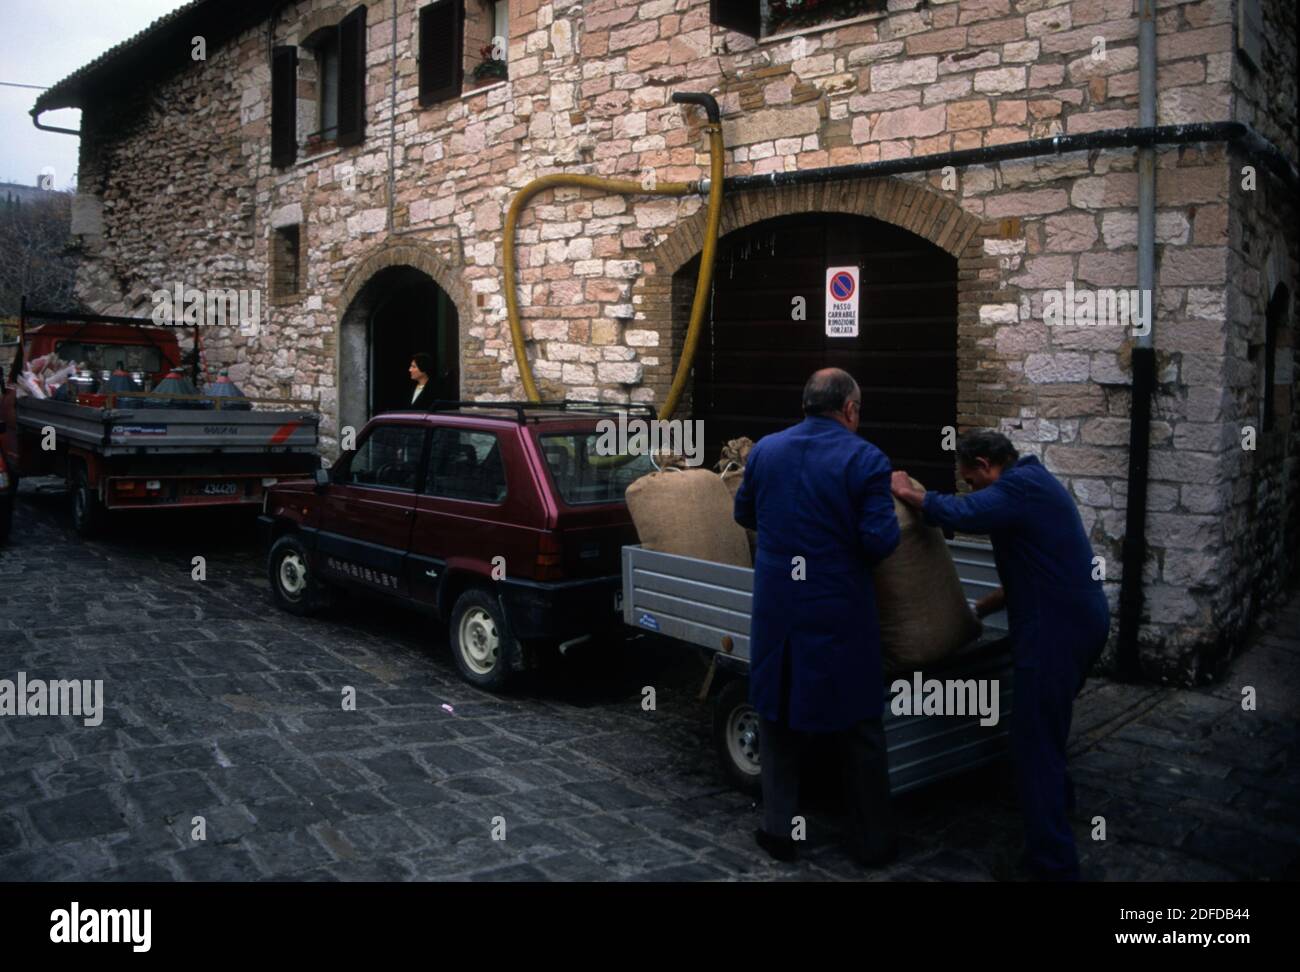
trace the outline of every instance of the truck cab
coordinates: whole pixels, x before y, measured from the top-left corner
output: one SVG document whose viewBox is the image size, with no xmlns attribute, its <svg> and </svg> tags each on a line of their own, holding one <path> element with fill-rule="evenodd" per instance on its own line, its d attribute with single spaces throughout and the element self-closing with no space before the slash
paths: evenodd
<svg viewBox="0 0 1300 972">
<path fill-rule="evenodd" d="M 603 419 L 616 420 L 618 411 L 608 405 L 565 403 L 443 403 L 431 412 L 389 412 L 369 421 L 355 447 L 314 483 L 279 484 L 268 492 L 261 521 L 269 547 L 268 576 L 274 599 L 286 610 L 303 615 L 318 610 L 338 591 L 350 590 L 426 612 L 445 622 L 456 665 L 466 681 L 493 690 L 502 688 L 514 672 L 535 665 L 546 649 L 618 629 L 621 618 L 620 556 L 623 545 L 636 542 L 636 532 L 624 500 L 626 485 L 654 468 L 647 456 L 598 456 L 599 424 Z"/>
</svg>

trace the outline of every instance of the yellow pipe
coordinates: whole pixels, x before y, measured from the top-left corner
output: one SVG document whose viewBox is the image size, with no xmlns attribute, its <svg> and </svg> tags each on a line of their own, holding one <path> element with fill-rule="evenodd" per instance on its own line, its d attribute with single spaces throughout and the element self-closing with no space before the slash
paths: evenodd
<svg viewBox="0 0 1300 972">
<path fill-rule="evenodd" d="M 514 243 L 517 224 L 524 207 L 534 195 L 549 188 L 567 186 L 591 188 L 614 193 L 672 196 L 683 196 L 699 191 L 699 183 L 662 183 L 650 189 L 635 181 L 559 173 L 539 177 L 523 187 L 513 200 L 508 211 L 504 232 L 503 257 L 507 313 L 514 353 L 527 398 L 531 401 L 541 401 L 527 356 L 519 313 Z M 706 127 L 710 137 L 711 167 L 706 233 L 690 321 L 678 368 L 659 417 L 670 418 L 682 394 L 698 342 L 700 328 L 711 284 L 716 241 L 721 214 L 724 148 L 720 124 L 711 123 Z"/>
</svg>

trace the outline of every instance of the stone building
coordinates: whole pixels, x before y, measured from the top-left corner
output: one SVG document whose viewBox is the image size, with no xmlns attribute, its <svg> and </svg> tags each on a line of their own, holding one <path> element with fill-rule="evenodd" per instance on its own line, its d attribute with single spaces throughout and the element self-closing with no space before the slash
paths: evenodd
<svg viewBox="0 0 1300 972">
<path fill-rule="evenodd" d="M 205 332 L 206 352 L 250 392 L 318 399 L 330 449 L 340 430 L 406 398 L 406 364 L 413 349 L 435 352 L 442 395 L 481 400 L 523 397 L 504 309 L 502 227 L 512 196 L 538 175 L 563 171 L 637 180 L 698 180 L 709 172 L 703 112 L 671 103 L 673 92 L 710 92 L 722 106 L 727 178 L 771 175 L 727 194 L 709 318 L 679 415 L 704 419 L 711 440 L 769 431 L 798 413 L 798 387 L 816 365 L 841 363 L 863 384 L 866 434 L 931 485 L 953 486 L 945 429 L 992 425 L 1044 460 L 1076 496 L 1118 609 L 1125 561 L 1141 613 L 1113 642 L 1112 661 L 1139 656 L 1146 676 L 1188 681 L 1213 675 L 1296 564 L 1300 516 L 1295 380 L 1296 5 L 1288 0 L 1154 1 L 1154 92 L 1143 123 L 1140 0 L 551 0 L 194 1 L 42 94 L 33 111 L 82 107 L 80 197 L 73 228 L 85 252 L 83 299 L 109 312 L 148 314 L 151 292 L 168 287 L 255 289 L 267 295 L 259 327 Z M 519 294 L 531 368 L 547 396 L 661 403 L 679 361 L 704 233 L 704 197 L 670 198 L 557 188 L 532 201 L 518 228 Z M 1154 272 L 1149 349 L 1134 326 L 1056 325 L 1060 299 L 1140 288 L 1141 152 L 1135 139 L 984 161 L 948 153 L 1140 127 L 1229 122 L 1237 134 L 1166 138 L 1147 148 L 1154 169 Z M 858 336 L 828 337 L 822 324 L 827 267 L 859 268 Z M 1136 361 L 1148 361 L 1149 453 L 1130 468 Z M 1136 480 L 1144 484 L 1144 527 L 1129 532 L 1129 498 Z"/>
</svg>

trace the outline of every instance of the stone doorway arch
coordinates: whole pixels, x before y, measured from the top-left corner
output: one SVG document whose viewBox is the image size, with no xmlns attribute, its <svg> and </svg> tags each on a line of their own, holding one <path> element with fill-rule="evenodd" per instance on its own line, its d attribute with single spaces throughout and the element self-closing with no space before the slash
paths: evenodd
<svg viewBox="0 0 1300 972">
<path fill-rule="evenodd" d="M 359 264 L 349 275 L 340 295 L 341 316 L 337 383 L 340 431 L 347 426 L 359 430 L 374 412 L 402 406 L 409 355 L 419 350 L 433 353 L 438 362 L 439 396 L 463 398 L 463 359 L 472 304 L 459 274 L 436 254 L 417 244 L 396 244 L 381 249 Z"/>
</svg>

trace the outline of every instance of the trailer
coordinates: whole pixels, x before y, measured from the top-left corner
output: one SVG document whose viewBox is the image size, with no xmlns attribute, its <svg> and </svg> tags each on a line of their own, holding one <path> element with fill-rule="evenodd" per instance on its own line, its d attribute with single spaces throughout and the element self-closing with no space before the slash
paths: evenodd
<svg viewBox="0 0 1300 972">
<path fill-rule="evenodd" d="M 710 669 L 700 696 L 713 699 L 713 740 L 724 775 L 734 786 L 754 794 L 760 787 L 759 718 L 748 699 L 749 647 L 753 570 L 644 549 L 638 545 L 622 549 L 622 608 L 625 623 L 643 632 L 702 649 Z M 1004 611 L 984 618 L 982 634 L 952 657 L 922 673 L 925 680 L 989 680 L 998 693 L 998 718 L 995 724 L 982 725 L 980 715 L 923 715 L 914 692 L 907 707 L 911 714 L 894 714 L 892 684 L 905 679 L 912 693 L 914 672 L 886 668 L 884 719 L 891 791 L 895 795 L 998 760 L 1007 755 L 1012 695 L 1013 665 Z M 969 604 L 1000 586 L 990 545 L 966 540 L 947 541 Z"/>
<path fill-rule="evenodd" d="M 318 440 L 319 415 L 307 401 L 124 391 L 79 392 L 68 400 L 16 395 L 15 381 L 24 359 L 54 352 L 78 360 L 88 356 L 133 357 L 152 382 L 183 367 L 175 330 L 142 319 L 32 311 L 23 306 L 21 342 L 7 382 L 0 390 L 0 422 L 15 476 L 62 476 L 73 495 L 73 524 L 81 534 L 95 533 L 109 513 L 212 506 L 260 508 L 267 489 L 284 479 L 310 478 L 319 467 Z M 29 328 L 28 321 L 47 322 Z"/>
</svg>

